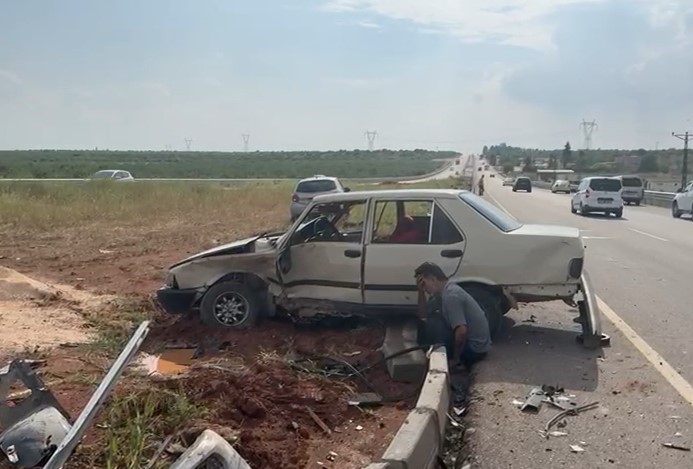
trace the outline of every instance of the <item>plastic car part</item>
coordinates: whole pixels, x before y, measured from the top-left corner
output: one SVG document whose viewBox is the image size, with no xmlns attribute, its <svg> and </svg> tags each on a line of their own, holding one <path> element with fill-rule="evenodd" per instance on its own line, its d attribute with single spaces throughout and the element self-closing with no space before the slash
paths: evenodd
<svg viewBox="0 0 693 469">
<path fill-rule="evenodd" d="M 603 338 L 601 328 L 600 312 L 590 278 L 587 271 L 583 270 L 580 283 L 583 294 L 583 300 L 578 302 L 579 311 L 582 319 L 583 332 L 581 341 L 584 347 L 589 348 L 597 348 L 603 344 Z"/>
<path fill-rule="evenodd" d="M 22 467 L 36 467 L 49 458 L 59 443 L 63 440 L 70 430 L 69 416 L 40 378 L 31 368 L 28 362 L 21 360 L 14 360 L 4 373 L 0 374 L 0 424 L 4 430 L 0 438 L 0 448 L 11 464 Z M 17 380 L 21 381 L 30 393 L 26 398 L 10 407 L 7 403 L 10 386 Z"/>
<path fill-rule="evenodd" d="M 205 430 L 200 435 L 192 446 L 191 446 L 169 467 L 172 469 L 251 469 L 247 462 L 241 457 L 231 445 L 218 434 L 211 430 Z"/>
<path fill-rule="evenodd" d="M 121 374 L 137 352 L 149 331 L 149 321 L 144 321 L 138 327 L 107 373 L 65 437 L 61 439 L 59 445 L 44 467 L 48 469 L 58 469 L 62 467 L 84 435 L 91 422 L 101 408 L 106 398 L 110 393 Z"/>
</svg>

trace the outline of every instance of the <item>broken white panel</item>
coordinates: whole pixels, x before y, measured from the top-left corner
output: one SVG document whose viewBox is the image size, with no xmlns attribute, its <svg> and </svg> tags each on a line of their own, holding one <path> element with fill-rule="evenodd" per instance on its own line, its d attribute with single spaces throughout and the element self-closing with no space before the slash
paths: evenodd
<svg viewBox="0 0 693 469">
<path fill-rule="evenodd" d="M 193 469 L 205 467 L 217 467 L 225 469 L 252 469 L 248 464 L 225 439 L 212 430 L 205 430 L 189 448 L 171 465 L 169 469 Z"/>
</svg>

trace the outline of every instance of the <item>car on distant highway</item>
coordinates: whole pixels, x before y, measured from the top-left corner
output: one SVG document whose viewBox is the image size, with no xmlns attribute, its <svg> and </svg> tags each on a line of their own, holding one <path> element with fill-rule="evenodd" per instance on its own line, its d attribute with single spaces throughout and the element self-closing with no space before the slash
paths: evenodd
<svg viewBox="0 0 693 469">
<path fill-rule="evenodd" d="M 678 190 L 672 202 L 672 217 L 677 218 L 686 213 L 693 215 L 693 180 L 683 189 Z"/>
<path fill-rule="evenodd" d="M 506 177 L 503 181 L 502 185 L 505 186 L 513 186 L 514 182 L 514 178 L 510 177 Z"/>
<path fill-rule="evenodd" d="M 577 192 L 571 197 L 571 212 L 575 214 L 579 212 L 582 216 L 592 213 L 603 213 L 607 215 L 613 214 L 618 218 L 622 217 L 623 213 L 623 200 L 621 194 L 622 189 L 621 180 L 616 177 L 588 177 L 583 179 L 578 187 Z"/>
<path fill-rule="evenodd" d="M 572 180 L 569 182 L 570 192 L 572 193 L 576 192 L 580 182 L 579 180 Z"/>
<path fill-rule="evenodd" d="M 330 177 L 322 175 L 316 175 L 311 177 L 299 180 L 293 191 L 290 207 L 290 218 L 292 222 L 303 213 L 305 209 L 316 196 L 335 193 L 349 192 L 349 188 L 343 186 L 339 179 L 335 177 Z"/>
<path fill-rule="evenodd" d="M 644 182 L 640 177 L 631 175 L 616 176 L 621 180 L 623 190 L 622 191 L 622 198 L 625 204 L 629 205 L 632 203 L 639 206 L 644 198 L 644 194 L 645 186 Z"/>
<path fill-rule="evenodd" d="M 569 180 L 557 180 L 552 184 L 551 189 L 551 193 L 556 193 L 561 192 L 570 194 L 569 193 L 571 192 Z"/>
<path fill-rule="evenodd" d="M 125 181 L 133 181 L 134 179 L 130 172 L 122 170 L 101 170 L 91 175 L 88 179 L 91 180 L 100 180 Z"/>
<path fill-rule="evenodd" d="M 514 193 L 520 190 L 530 193 L 532 192 L 532 185 L 530 177 L 519 177 L 515 180 L 512 189 Z"/>
<path fill-rule="evenodd" d="M 495 178 L 495 173 L 490 173 L 489 176 L 491 178 Z"/>
<path fill-rule="evenodd" d="M 308 320 L 327 316 L 378 315 L 401 317 L 415 314 L 418 295 L 413 273 L 415 267 L 426 261 L 437 263 L 452 281 L 462 286 L 476 299 L 487 314 L 492 331 L 498 331 L 504 314 L 518 303 L 563 300 L 570 303 L 590 286 L 582 273 L 585 251 L 579 230 L 572 227 L 522 224 L 492 204 L 466 190 L 440 189 L 405 189 L 330 194 L 316 197 L 287 232 L 262 234 L 220 246 L 195 254 L 172 265 L 166 276 L 165 285 L 157 291 L 158 302 L 170 314 L 197 312 L 205 324 L 235 329 L 249 327 L 266 315 L 281 313 Z"/>
</svg>

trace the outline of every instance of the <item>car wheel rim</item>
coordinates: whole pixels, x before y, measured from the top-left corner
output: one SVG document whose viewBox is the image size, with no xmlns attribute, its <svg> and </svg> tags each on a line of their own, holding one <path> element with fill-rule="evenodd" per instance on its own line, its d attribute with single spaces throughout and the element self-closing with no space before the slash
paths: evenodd
<svg viewBox="0 0 693 469">
<path fill-rule="evenodd" d="M 214 306 L 214 314 L 216 319 L 222 324 L 228 326 L 235 326 L 241 324 L 247 319 L 250 307 L 247 299 L 238 293 L 232 292 L 219 295 L 215 301 Z"/>
</svg>

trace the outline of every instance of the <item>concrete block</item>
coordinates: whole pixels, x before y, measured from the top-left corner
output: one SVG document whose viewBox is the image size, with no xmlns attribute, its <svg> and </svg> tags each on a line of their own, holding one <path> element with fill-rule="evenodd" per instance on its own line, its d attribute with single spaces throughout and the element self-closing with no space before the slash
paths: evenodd
<svg viewBox="0 0 693 469">
<path fill-rule="evenodd" d="M 429 371 L 439 372 L 447 374 L 449 372 L 448 367 L 447 355 L 445 347 L 440 346 L 431 353 L 429 360 L 429 365 L 428 367 Z"/>
<path fill-rule="evenodd" d="M 432 469 L 437 467 L 436 458 L 440 451 L 441 441 L 433 411 L 417 408 L 411 412 L 384 453 L 381 461 L 391 463 L 400 462 L 404 464 L 404 469 Z"/>
<path fill-rule="evenodd" d="M 421 379 L 426 370 L 426 359 L 425 354 L 422 350 L 417 350 L 394 358 L 386 362 L 388 372 L 393 380 L 403 382 L 415 382 Z M 397 323 L 388 325 L 386 331 L 385 337 L 382 349 L 385 357 L 401 351 L 418 345 L 417 338 L 417 331 L 416 322 Z"/>
<path fill-rule="evenodd" d="M 450 402 L 450 388 L 447 374 L 438 372 L 429 372 L 420 393 L 416 408 L 429 410 L 434 412 L 436 416 L 436 421 L 440 436 L 444 434 Z"/>
</svg>

